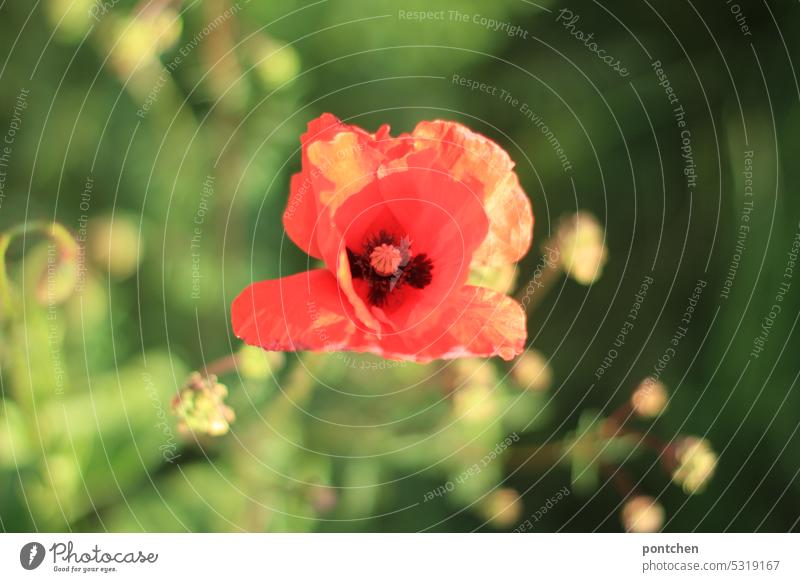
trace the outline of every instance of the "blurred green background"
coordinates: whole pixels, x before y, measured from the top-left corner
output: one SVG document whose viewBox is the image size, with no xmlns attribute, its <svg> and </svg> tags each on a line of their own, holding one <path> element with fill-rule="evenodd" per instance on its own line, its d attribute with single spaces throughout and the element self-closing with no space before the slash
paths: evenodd
<svg viewBox="0 0 800 582">
<path fill-rule="evenodd" d="M 9 281 L 0 341 L 0 526 L 3 530 L 222 531 L 620 531 L 620 505 L 631 490 L 654 496 L 664 508 L 667 531 L 784 531 L 798 528 L 800 509 L 797 360 L 798 287 L 790 256 L 800 217 L 798 149 L 797 2 L 532 3 L 524 0 L 263 2 L 42 0 L 0 3 L 0 170 L 0 233 L 36 221 L 62 223 L 79 243 L 77 273 L 56 271 L 60 247 L 32 228 L 12 239 L 5 255 Z M 605 228 L 608 263 L 591 286 L 560 276 L 529 316 L 529 344 L 548 361 L 536 381 L 498 360 L 384 367 L 379 359 L 355 355 L 287 354 L 285 358 L 241 350 L 229 327 L 229 301 L 251 281 L 305 270 L 309 259 L 286 239 L 280 222 L 291 174 L 299 169 L 299 137 L 309 120 L 326 111 L 372 131 L 387 122 L 397 134 L 428 118 L 456 119 L 499 142 L 510 154 L 536 213 L 534 247 L 517 272 L 515 294 L 523 293 L 563 217 L 590 211 Z M 667 443 L 685 434 L 706 437 L 720 456 L 715 475 L 703 493 L 689 496 L 670 480 L 652 449 L 603 435 L 599 427 L 656 367 L 679 327 L 698 279 L 707 282 L 686 332 L 659 377 L 671 394 L 668 408 L 655 422 L 632 422 L 638 430 Z M 183 429 L 171 406 L 190 374 L 218 360 L 235 420 L 216 436 Z M 614 344 L 646 275 L 654 278 L 634 326 L 600 379 L 595 375 Z M 789 283 L 758 358 L 750 354 L 784 282 Z M 629 74 L 621 76 L 594 54 L 591 42 L 623 63 Z M 678 102 L 671 104 L 652 62 L 659 60 Z M 498 90 L 471 90 L 452 81 L 454 74 Z M 691 159 L 683 157 L 681 129 L 690 131 Z M 694 187 L 683 172 L 690 160 L 697 175 Z M 684 108 L 686 128 L 679 127 L 673 108 Z M 553 138 L 561 144 L 569 169 L 554 151 Z M 442 10 L 421 21 L 409 12 Z"/>
</svg>

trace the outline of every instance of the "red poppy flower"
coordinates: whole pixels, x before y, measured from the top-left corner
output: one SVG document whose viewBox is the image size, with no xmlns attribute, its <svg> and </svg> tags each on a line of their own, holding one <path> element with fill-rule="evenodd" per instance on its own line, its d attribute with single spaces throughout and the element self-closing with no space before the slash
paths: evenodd
<svg viewBox="0 0 800 582">
<path fill-rule="evenodd" d="M 412 133 L 392 138 L 384 125 L 374 135 L 326 114 L 311 122 L 302 138 L 302 170 L 291 179 L 291 195 L 282 221 L 288 235 L 303 251 L 324 262 L 325 267 L 249 286 L 232 303 L 232 323 L 235 334 L 249 344 L 276 351 L 313 350 L 370 352 L 389 358 L 424 361 L 470 356 L 500 356 L 508 360 L 523 351 L 526 336 L 525 313 L 516 301 L 491 289 L 465 284 L 471 269 L 516 263 L 530 247 L 533 219 L 529 201 L 521 188 L 508 154 L 495 143 L 457 123 L 443 121 L 421 122 Z"/>
</svg>

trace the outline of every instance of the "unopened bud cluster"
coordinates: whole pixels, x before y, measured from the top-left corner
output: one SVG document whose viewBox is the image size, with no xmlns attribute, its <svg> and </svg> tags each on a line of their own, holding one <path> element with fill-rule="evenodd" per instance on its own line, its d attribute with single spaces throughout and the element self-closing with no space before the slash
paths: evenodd
<svg viewBox="0 0 800 582">
<path fill-rule="evenodd" d="M 672 475 L 673 481 L 682 487 L 687 494 L 701 493 L 705 488 L 715 472 L 718 459 L 708 440 L 699 437 L 687 436 L 678 441 L 674 448 L 674 455 L 677 465 Z"/>
<path fill-rule="evenodd" d="M 179 420 L 178 428 L 183 432 L 192 432 L 206 434 L 212 436 L 220 436 L 226 434 L 235 418 L 234 411 L 223 403 L 228 393 L 226 386 L 217 382 L 216 376 L 212 375 L 205 377 L 195 371 L 189 378 L 179 394 L 173 399 L 172 410 Z"/>
</svg>

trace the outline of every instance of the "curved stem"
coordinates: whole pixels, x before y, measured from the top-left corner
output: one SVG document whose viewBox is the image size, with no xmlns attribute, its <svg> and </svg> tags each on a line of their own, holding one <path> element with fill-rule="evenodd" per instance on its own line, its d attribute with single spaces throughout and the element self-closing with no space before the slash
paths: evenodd
<svg viewBox="0 0 800 582">
<path fill-rule="evenodd" d="M 213 361 L 204 367 L 202 372 L 203 376 L 208 377 L 212 375 L 217 376 L 222 376 L 235 370 L 237 365 L 238 360 L 236 354 L 232 354 L 225 356 L 223 356 Z"/>
<path fill-rule="evenodd" d="M 55 234 L 56 228 L 66 231 L 65 229 L 56 223 L 48 223 L 41 221 L 33 221 L 12 227 L 0 235 L 0 301 L 2 301 L 2 311 L 0 311 L 0 319 L 5 319 L 11 312 L 11 296 L 10 285 L 6 262 L 6 253 L 12 241 L 17 237 L 21 235 L 25 235 L 29 232 L 42 232 L 47 236 L 51 237 L 58 242 L 58 238 Z"/>
</svg>

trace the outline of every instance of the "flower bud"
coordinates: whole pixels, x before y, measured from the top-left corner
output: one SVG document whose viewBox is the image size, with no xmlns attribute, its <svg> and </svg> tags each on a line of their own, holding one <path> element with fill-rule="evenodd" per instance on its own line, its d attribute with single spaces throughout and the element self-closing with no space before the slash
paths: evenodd
<svg viewBox="0 0 800 582">
<path fill-rule="evenodd" d="M 483 509 L 486 519 L 494 526 L 498 528 L 508 528 L 519 522 L 523 509 L 523 503 L 517 491 L 512 488 L 501 488 L 492 492 L 487 496 Z"/>
<path fill-rule="evenodd" d="M 495 370 L 491 362 L 485 359 L 477 358 L 463 358 L 455 360 L 448 364 L 454 376 L 455 385 L 454 388 L 470 384 L 477 384 L 492 387 L 496 384 Z"/>
<path fill-rule="evenodd" d="M 484 384 L 468 384 L 456 390 L 453 396 L 454 415 L 458 418 L 462 418 L 467 421 L 474 422 L 483 422 L 495 417 L 497 410 L 497 404 L 494 392 L 491 386 Z"/>
<path fill-rule="evenodd" d="M 669 397 L 666 388 L 663 383 L 652 378 L 647 378 L 639 384 L 632 394 L 630 402 L 634 413 L 643 418 L 654 418 L 663 412 L 667 405 Z"/>
<path fill-rule="evenodd" d="M 705 439 L 692 436 L 679 439 L 674 448 L 674 455 L 677 466 L 672 475 L 672 479 L 676 484 L 680 485 L 687 494 L 695 494 L 703 491 L 715 472 L 718 459 L 709 442 Z"/>
<path fill-rule="evenodd" d="M 135 14 L 125 16 L 115 13 L 108 13 L 101 21 L 100 37 L 105 48 L 108 52 L 111 64 L 119 75 L 125 78 L 146 68 L 153 68 L 158 65 L 158 56 L 173 47 L 181 36 L 182 30 L 182 19 L 173 8 L 158 6 L 144 9 Z"/>
<path fill-rule="evenodd" d="M 642 495 L 637 495 L 628 499 L 622 508 L 621 517 L 623 525 L 626 531 L 634 533 L 651 533 L 658 532 L 664 524 L 665 512 L 663 506 L 650 496 Z"/>
<path fill-rule="evenodd" d="M 155 42 L 155 47 L 158 53 L 162 54 L 172 49 L 180 38 L 183 31 L 183 23 L 181 15 L 174 8 L 164 7 L 160 7 L 155 9 L 145 10 L 137 17 L 144 21 L 146 25 L 150 27 L 152 36 Z"/>
<path fill-rule="evenodd" d="M 268 88 L 274 89 L 293 79 L 300 72 L 301 66 L 299 54 L 293 46 L 281 43 L 266 36 L 253 35 L 246 45 L 246 50 L 250 59 L 253 63 L 256 71 L 260 78 Z"/>
<path fill-rule="evenodd" d="M 57 35 L 67 41 L 77 41 L 85 34 L 92 24 L 92 10 L 96 10 L 95 5 L 95 0 L 48 0 L 45 6 L 45 13 L 50 24 L 55 30 Z"/>
<path fill-rule="evenodd" d="M 534 391 L 543 391 L 548 389 L 552 382 L 552 370 L 548 364 L 547 359 L 539 352 L 535 350 L 529 350 L 517 358 L 513 365 L 512 372 L 513 377 L 520 387 L 526 389 Z"/>
<path fill-rule="evenodd" d="M 89 224 L 88 237 L 88 254 L 97 265 L 107 270 L 114 279 L 124 279 L 132 275 L 136 270 L 141 259 L 139 229 L 134 220 L 122 215 L 116 215 L 113 220 L 108 216 L 92 219 Z"/>
<path fill-rule="evenodd" d="M 603 228 L 594 216 L 589 213 L 582 211 L 562 220 L 556 233 L 559 243 L 561 265 L 564 271 L 571 277 L 581 284 L 587 285 L 592 283 L 598 279 L 607 260 L 607 250 L 604 243 L 605 235 Z"/>
<path fill-rule="evenodd" d="M 184 432 L 196 432 L 216 436 L 220 436 L 227 433 L 235 417 L 234 411 L 223 403 L 228 392 L 225 386 L 217 382 L 216 376 L 212 375 L 204 377 L 195 371 L 189 378 L 179 394 L 172 401 L 172 411 L 179 419 L 178 429 Z"/>
</svg>

